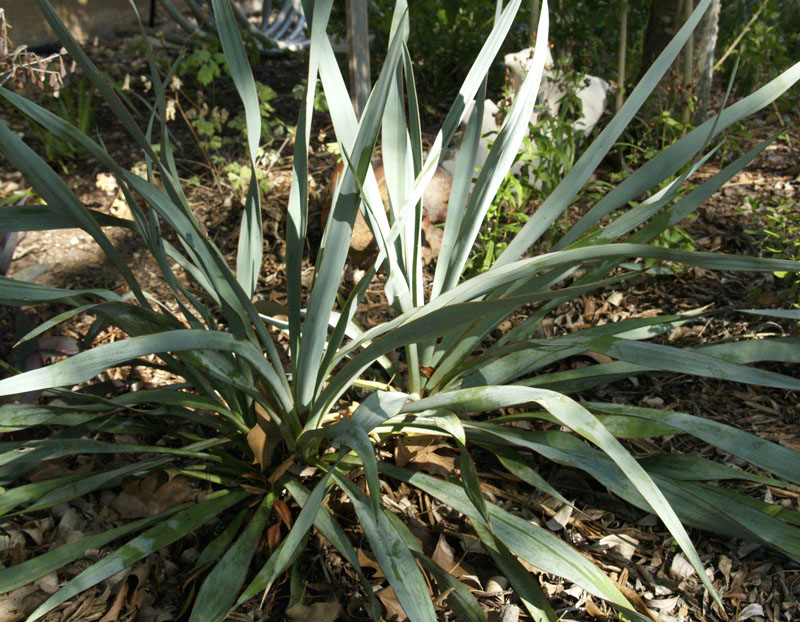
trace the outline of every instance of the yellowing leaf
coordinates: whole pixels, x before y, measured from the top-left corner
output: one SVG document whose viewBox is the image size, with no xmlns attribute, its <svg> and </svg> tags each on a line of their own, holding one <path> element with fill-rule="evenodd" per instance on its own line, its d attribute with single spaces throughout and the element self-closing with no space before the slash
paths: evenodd
<svg viewBox="0 0 800 622">
<path fill-rule="evenodd" d="M 281 439 L 280 433 L 278 428 L 271 420 L 268 413 L 257 403 L 255 407 L 258 418 L 257 424 L 248 432 L 247 439 L 248 444 L 254 455 L 253 464 L 257 464 L 263 472 L 270 463 L 273 451 Z"/>
</svg>

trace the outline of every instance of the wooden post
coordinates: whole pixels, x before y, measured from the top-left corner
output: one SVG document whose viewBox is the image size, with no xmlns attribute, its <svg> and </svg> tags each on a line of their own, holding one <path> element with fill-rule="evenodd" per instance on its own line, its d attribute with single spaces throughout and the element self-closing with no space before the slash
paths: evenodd
<svg viewBox="0 0 800 622">
<path fill-rule="evenodd" d="M 349 65 L 351 98 L 357 117 L 360 117 L 366 105 L 371 89 L 369 38 L 368 23 L 367 0 L 347 0 L 346 4 L 347 24 L 347 38 L 349 57 Z"/>
<path fill-rule="evenodd" d="M 624 102 L 624 88 L 626 76 L 627 29 L 628 25 L 628 0 L 622 0 L 621 5 L 619 42 L 618 57 L 618 71 L 617 82 L 616 107 L 617 112 L 621 108 Z"/>
</svg>

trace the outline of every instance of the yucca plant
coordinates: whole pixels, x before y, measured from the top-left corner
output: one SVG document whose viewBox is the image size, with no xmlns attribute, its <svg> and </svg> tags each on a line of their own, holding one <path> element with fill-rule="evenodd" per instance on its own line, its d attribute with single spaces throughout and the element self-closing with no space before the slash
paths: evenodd
<svg viewBox="0 0 800 622">
<path fill-rule="evenodd" d="M 348 502 L 378 563 L 411 621 L 436 620 L 431 590 L 434 586 L 461 619 L 484 621 L 482 609 L 467 587 L 436 565 L 406 525 L 382 504 L 381 478 L 415 487 L 463 514 L 464 528 L 473 530 L 534 620 L 557 619 L 529 565 L 569 580 L 633 619 L 648 619 L 601 570 L 556 535 L 485 499 L 471 452 L 487 450 L 515 477 L 551 495 L 564 499 L 533 467 L 539 457 L 585 471 L 617 495 L 661 519 L 718 603 L 717 597 L 683 523 L 731 536 L 754 539 L 800 561 L 800 515 L 708 482 L 737 478 L 782 487 L 800 485 L 800 453 L 696 415 L 608 403 L 580 403 L 570 394 L 634 375 L 678 372 L 790 390 L 800 390 L 800 380 L 747 364 L 767 360 L 796 363 L 800 355 L 797 339 L 766 339 L 684 349 L 648 342 L 701 313 L 632 319 L 549 339 L 536 338 L 536 328 L 552 309 L 578 296 L 641 273 L 635 258 L 651 258 L 724 271 L 797 271 L 797 262 L 670 250 L 647 245 L 664 230 L 682 220 L 772 141 L 760 144 L 695 189 L 674 201 L 681 183 L 704 161 L 699 155 L 725 128 L 772 102 L 800 78 L 800 64 L 683 137 L 607 194 L 545 254 L 525 256 L 566 208 L 666 71 L 710 2 L 704 0 L 612 120 L 489 270 L 465 281 L 461 276 L 485 214 L 527 130 L 541 76 L 548 33 L 547 2 L 543 3 L 533 64 L 474 185 L 472 181 L 487 72 L 513 22 L 521 0 L 498 4 L 496 22 L 427 155 L 423 146 L 411 58 L 405 43 L 409 19 L 405 0 L 397 0 L 387 56 L 362 118 L 357 121 L 325 32 L 332 0 L 304 1 L 311 32 L 306 97 L 297 123 L 291 191 L 286 211 L 286 322 L 260 313 L 269 309 L 253 299 L 262 262 L 261 215 L 255 174 L 243 214 L 234 275 L 222 253 L 202 232 L 182 190 L 167 130 L 163 77 L 150 56 L 155 96 L 150 123 L 144 133 L 64 27 L 47 0 L 36 0 L 44 15 L 149 162 L 147 181 L 117 165 L 103 146 L 35 104 L 5 89 L 1 95 L 57 136 L 84 148 L 117 178 L 134 220 L 120 220 L 86 208 L 47 164 L 0 122 L 0 147 L 46 203 L 2 209 L 0 231 L 78 226 L 91 234 L 123 276 L 130 292 L 57 289 L 1 277 L 0 300 L 8 305 L 60 304 L 68 308 L 26 336 L 28 340 L 81 313 L 97 316 L 93 331 L 112 324 L 129 337 L 0 381 L 0 395 L 45 390 L 41 405 L 6 404 L 0 410 L 3 431 L 25 431 L 28 439 L 0 444 L 0 512 L 6 516 L 33 513 L 164 469 L 198 479 L 205 498 L 62 546 L 0 572 L 0 593 L 14 589 L 80 558 L 88 548 L 117 547 L 63 586 L 29 616 L 38 619 L 73 596 L 209 523 L 222 519 L 224 528 L 201 553 L 197 566 L 208 571 L 193 596 L 190 620 L 222 620 L 231 607 L 268 591 L 298 561 L 313 528 L 352 565 L 363 584 L 366 608 L 376 620 L 381 612 L 343 525 L 324 503 L 333 491 Z M 308 293 L 300 287 L 308 213 L 309 138 L 318 76 L 325 92 L 346 170 L 337 186 Z M 432 283 L 425 283 L 420 244 L 422 192 L 473 100 L 476 105 L 464 132 L 441 250 Z M 447 480 L 400 467 L 376 455 L 376 445 L 419 432 L 444 437 L 458 453 L 458 468 Z M 229 1 L 213 0 L 219 36 L 247 116 L 252 167 L 261 130 L 255 86 Z M 679 434 L 690 434 L 775 476 L 757 475 L 697 457 L 669 455 L 642 461 L 620 439 Z M 169 306 L 145 292 L 103 232 L 104 226 L 122 226 L 139 235 L 175 295 Z M 181 383 L 104 399 L 71 388 L 119 365 L 151 365 L 171 371 Z M 380 248 L 375 264 L 346 296 L 339 290 L 357 210 L 364 212 Z M 124 466 L 34 481 L 25 478 L 41 461 L 87 453 L 130 454 Z M 364 331 L 357 325 L 357 304 L 381 270 L 394 318 Z M 273 510 L 284 516 L 291 505 L 301 509 L 272 553 L 258 553 Z M 541 370 L 587 351 L 604 354 L 613 361 L 554 374 Z M 370 163 L 380 138 L 390 205 L 385 213 Z M 491 333 L 523 305 L 533 305 L 525 320 L 493 342 Z M 110 443 L 104 433 L 136 432 L 153 444 Z M 639 198 L 678 172 L 679 177 L 642 202 Z M 171 270 L 174 261 L 192 280 L 188 286 Z M 797 312 L 769 311 L 771 315 L 797 317 Z"/>
</svg>

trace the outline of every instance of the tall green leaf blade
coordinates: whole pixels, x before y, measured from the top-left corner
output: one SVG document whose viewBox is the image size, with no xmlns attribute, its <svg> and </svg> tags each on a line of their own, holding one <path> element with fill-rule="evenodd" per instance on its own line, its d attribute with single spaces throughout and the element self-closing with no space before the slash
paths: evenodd
<svg viewBox="0 0 800 622">
<path fill-rule="evenodd" d="M 301 277 L 304 239 L 306 234 L 308 214 L 308 155 L 317 79 L 319 70 L 320 46 L 328 42 L 325 31 L 332 5 L 332 0 L 327 0 L 306 4 L 305 10 L 310 26 L 310 39 L 308 69 L 306 77 L 306 89 L 304 104 L 301 108 L 296 129 L 292 176 L 287 213 L 286 240 L 287 249 L 286 260 L 288 303 L 289 335 L 293 373 L 297 374 L 296 366 L 298 359 L 301 322 L 301 293 L 302 281 Z"/>
<path fill-rule="evenodd" d="M 157 232 L 145 238 L 157 259 L 163 259 L 160 263 L 163 273 L 173 288 L 179 290 L 191 300 L 196 301 L 179 283 L 166 263 L 163 247 L 182 267 L 190 272 L 207 291 L 212 298 L 222 306 L 232 331 L 242 337 L 248 331 L 250 322 L 254 325 L 262 344 L 266 349 L 272 365 L 279 373 L 284 389 L 288 389 L 277 352 L 250 302 L 249 297 L 230 273 L 225 259 L 213 242 L 202 233 L 195 217 L 188 205 L 178 184 L 172 183 L 167 172 L 164 177 L 167 191 L 171 191 L 171 196 L 166 196 L 152 185 L 130 171 L 121 168 L 103 148 L 63 120 L 33 103 L 0 88 L 0 93 L 22 110 L 56 135 L 81 146 L 128 184 L 152 206 L 176 232 L 194 264 L 182 258 Z M 122 189 L 138 221 L 143 219 L 126 186 L 122 184 Z M 195 303 L 196 308 L 206 312 L 207 322 L 209 317 L 203 306 Z"/>
<path fill-rule="evenodd" d="M 458 280 L 462 273 L 488 210 L 515 159 L 524 136 L 529 132 L 529 126 L 548 53 L 548 41 L 549 23 L 548 4 L 545 0 L 542 4 L 533 56 L 530 67 L 496 138 L 473 189 L 454 248 L 443 289 L 450 289 Z"/>
<path fill-rule="evenodd" d="M 354 450 L 361 461 L 367 481 L 370 494 L 370 501 L 376 516 L 379 511 L 381 494 L 374 448 L 366 431 L 350 418 L 345 418 L 334 424 L 307 431 L 299 438 L 298 445 L 303 450 L 313 439 L 323 437 L 331 438 L 338 443 Z"/>
<path fill-rule="evenodd" d="M 84 495 L 110 482 L 120 479 L 126 475 L 139 472 L 146 473 L 169 462 L 173 458 L 161 458 L 156 460 L 144 461 L 111 470 L 93 474 L 85 474 L 80 480 L 63 485 L 57 489 L 43 496 L 25 508 L 26 512 L 44 509 L 63 503 Z"/>
<path fill-rule="evenodd" d="M 370 501 L 377 517 L 379 511 L 381 494 L 374 448 L 368 435 L 373 428 L 394 416 L 400 411 L 408 396 L 404 393 L 376 391 L 368 396 L 358 407 L 352 416 L 343 419 L 332 425 L 307 430 L 298 440 L 299 447 L 307 446 L 311 439 L 322 437 L 330 438 L 353 449 L 361 459 L 370 492 Z"/>
<path fill-rule="evenodd" d="M 721 112 L 718 116 L 707 121 L 650 160 L 637 171 L 595 205 L 560 241 L 556 248 L 562 248 L 571 243 L 607 214 L 661 181 L 676 171 L 687 162 L 714 136 L 744 118 L 769 105 L 800 79 L 800 61 L 766 85 Z M 709 133 L 713 129 L 714 135 Z"/>
<path fill-rule="evenodd" d="M 11 206 L 0 208 L 0 232 L 23 231 L 35 231 L 73 228 L 76 224 L 68 218 L 49 209 L 47 205 L 39 204 L 29 205 Z M 112 226 L 136 230 L 135 223 L 129 220 L 118 218 L 90 208 L 88 212 L 100 227 Z M 0 88 L 0 95 L 5 89 Z"/>
<path fill-rule="evenodd" d="M 147 154 L 151 158 L 155 159 L 150 144 L 131 115 L 108 82 L 100 73 L 82 49 L 77 43 L 48 0 L 36 0 L 39 10 L 71 57 L 80 67 L 84 73 L 90 80 L 125 128 L 128 133 Z"/>
<path fill-rule="evenodd" d="M 446 601 L 456 615 L 457 619 L 467 622 L 486 622 L 486 615 L 476 599 L 465 585 L 424 555 L 414 553 L 415 557 L 428 573 L 434 577 L 442 594 L 450 590 Z"/>
<path fill-rule="evenodd" d="M 250 583 L 238 599 L 240 603 L 254 596 L 261 591 L 268 592 L 279 575 L 285 571 L 291 566 L 301 553 L 309 531 L 317 518 L 317 513 L 325 496 L 330 478 L 336 466 L 333 466 L 318 482 L 301 511 L 288 534 Z"/>
<path fill-rule="evenodd" d="M 247 573 L 251 560 L 257 549 L 264 528 L 270 516 L 275 496 L 271 492 L 264 499 L 255 511 L 247 526 L 233 545 L 226 552 L 206 578 L 197 596 L 190 617 L 190 622 L 216 622 L 224 619 L 230 608 L 236 600 Z"/>
<path fill-rule="evenodd" d="M 238 340 L 232 335 L 216 331 L 194 330 L 187 329 L 137 337 L 95 348 L 54 364 L 9 378 L 0 381 L 0 395 L 16 394 L 22 392 L 75 384 L 88 381 L 104 370 L 126 362 L 142 355 L 163 352 L 181 352 L 207 349 L 235 352 L 249 362 L 269 383 L 271 387 L 277 388 L 276 397 L 286 400 L 287 410 L 291 410 L 287 396 L 280 391 L 281 384 L 274 371 L 263 356 L 250 342 Z"/>
<path fill-rule="evenodd" d="M 797 530 L 780 520 L 775 519 L 767 510 L 779 510 L 779 506 L 755 507 L 738 498 L 736 503 L 711 493 L 720 489 L 680 481 L 654 474 L 653 479 L 684 522 L 702 529 L 734 537 L 760 541 L 792 555 L 797 549 Z M 512 428 L 498 429 L 489 424 L 476 423 L 470 425 L 470 431 L 477 431 L 481 442 L 491 442 L 491 436 L 504 439 L 509 443 L 532 450 L 560 464 L 584 470 L 619 497 L 647 512 L 654 511 L 631 483 L 626 474 L 607 456 L 570 434 L 552 431 L 544 433 L 530 432 Z M 748 506 L 753 512 L 738 512 L 742 505 Z M 491 429 L 491 434 L 484 437 L 483 432 Z"/>
<path fill-rule="evenodd" d="M 530 485 L 543 491 L 567 505 L 572 505 L 569 501 L 540 475 L 515 452 L 508 449 L 498 448 L 493 451 L 497 458 L 506 469 L 516 477 Z"/>
<path fill-rule="evenodd" d="M 232 521 L 229 521 L 223 532 L 206 545 L 198 557 L 195 563 L 195 568 L 199 568 L 206 564 L 219 560 L 230 547 L 240 530 L 245 521 L 252 513 L 246 508 L 242 508 Z"/>
<path fill-rule="evenodd" d="M 43 198 L 51 210 L 62 213 L 77 226 L 88 232 L 99 245 L 118 270 L 142 304 L 146 306 L 145 300 L 136 280 L 127 264 L 122 258 L 87 209 L 75 196 L 63 180 L 59 178 L 49 165 L 8 128 L 4 122 L 0 121 L 0 148 L 15 168 L 19 170 Z"/>
<path fill-rule="evenodd" d="M 355 569 L 370 604 L 368 610 L 373 612 L 373 619 L 379 619 L 378 604 L 374 597 L 371 582 L 365 577 L 358 560 L 358 556 L 342 526 L 334 519 L 330 512 L 325 506 L 321 505 L 314 520 L 314 526 L 320 533 L 342 556 Z M 297 481 L 293 479 L 288 479 L 285 484 L 286 489 L 302 508 L 308 502 L 309 492 Z"/>
<path fill-rule="evenodd" d="M 12 510 L 20 505 L 37 499 L 41 496 L 47 494 L 61 486 L 70 484 L 84 477 L 84 474 L 73 474 L 30 483 L 13 488 L 6 488 L 0 498 L 0 516 L 4 516 Z"/>
<path fill-rule="evenodd" d="M 558 186 L 510 243 L 495 263 L 492 269 L 497 268 L 516 260 L 523 255 L 563 212 L 595 171 L 602 160 L 634 117 L 636 113 L 653 91 L 660 80 L 672 64 L 710 4 L 710 0 L 701 0 L 688 20 L 655 61 L 629 96 L 623 106 L 572 168 Z"/>
<path fill-rule="evenodd" d="M 405 542 L 382 509 L 376 516 L 372 511 L 364 494 L 347 479 L 338 474 L 334 474 L 339 484 L 345 491 L 352 502 L 373 552 L 385 576 L 394 590 L 398 600 L 411 622 L 435 622 L 436 617 L 425 580 Z"/>
<path fill-rule="evenodd" d="M 510 0 L 503 9 L 502 14 L 495 20 L 492 30 L 486 38 L 480 51 L 469 71 L 443 123 L 440 131 L 433 143 L 441 145 L 440 150 L 446 150 L 459 125 L 463 120 L 468 102 L 473 101 L 500 49 L 513 23 L 521 4 L 521 0 Z M 432 150 L 432 154 L 438 160 L 440 156 Z"/>
<path fill-rule="evenodd" d="M 639 459 L 640 464 L 650 473 L 669 477 L 676 480 L 697 481 L 739 480 L 759 483 L 779 488 L 785 488 L 791 485 L 776 479 L 744 471 L 740 469 L 692 454 L 660 454 Z"/>
<path fill-rule="evenodd" d="M 535 402 L 547 410 L 561 422 L 596 445 L 617 464 L 655 511 L 673 535 L 696 570 L 704 584 L 716 601 L 719 597 L 705 573 L 702 562 L 677 515 L 649 476 L 628 452 L 590 412 L 566 396 L 542 389 L 531 389 L 510 385 L 512 386 L 487 387 L 448 392 L 407 404 L 403 412 L 418 412 L 425 409 L 446 408 L 451 410 L 473 412 L 500 408 L 528 402 Z"/>
<path fill-rule="evenodd" d="M 342 188 L 332 208 L 326 231 L 327 243 L 321 264 L 318 269 L 316 281 L 310 296 L 300 349 L 296 385 L 296 398 L 300 412 L 309 409 L 318 391 L 317 376 L 322 360 L 326 333 L 346 259 L 353 225 L 360 200 L 356 180 L 363 180 L 367 173 L 373 149 L 390 89 L 393 73 L 401 58 L 402 41 L 398 36 L 392 42 L 379 78 L 364 112 L 350 158 L 355 168 L 345 167 L 343 173 Z"/>
<path fill-rule="evenodd" d="M 388 243 L 389 222 L 383 207 L 382 199 L 374 173 L 368 170 L 366 178 L 361 181 L 362 200 L 365 200 L 365 209 L 363 213 L 373 233 L 379 250 L 375 265 L 367 274 L 372 274 L 376 267 L 387 261 L 388 269 L 386 289 L 390 304 L 399 304 L 406 309 L 411 306 L 409 285 L 400 267 L 397 251 L 393 244 Z M 351 105 L 345 83 L 326 35 L 321 40 L 320 76 L 328 100 L 331 117 L 336 131 L 336 137 L 345 155 L 353 152 L 358 130 L 358 123 Z M 339 185 L 336 186 L 332 203 L 336 201 Z M 327 245 L 327 237 L 323 236 L 323 246 Z"/>
<path fill-rule="evenodd" d="M 65 300 L 79 296 L 93 295 L 108 300 L 121 300 L 120 296 L 113 291 L 100 289 L 72 290 L 54 287 L 18 280 L 0 275 L 0 303 L 9 305 L 32 304 Z"/>
<path fill-rule="evenodd" d="M 668 346 L 646 342 L 639 342 L 611 337 L 600 337 L 584 339 L 578 336 L 568 342 L 585 346 L 589 349 L 626 362 L 649 368 L 760 385 L 800 390 L 800 380 L 776 373 L 742 365 L 695 351 L 690 351 Z"/>
<path fill-rule="evenodd" d="M 260 107 L 252 72 L 233 11 L 230 0 L 212 0 L 218 33 L 224 54 L 232 77 L 245 109 L 247 141 L 250 159 L 251 177 L 241 224 L 237 258 L 237 277 L 243 289 L 251 298 L 255 291 L 262 261 L 262 249 L 260 195 L 255 165 L 261 134 L 261 120 Z"/>
<path fill-rule="evenodd" d="M 655 409 L 606 403 L 588 402 L 583 404 L 592 411 L 645 419 L 669 425 L 676 429 L 694 436 L 706 442 L 773 473 L 779 477 L 800 485 L 800 452 L 782 446 L 762 439 L 728 425 L 689 414 L 660 409 Z"/>
<path fill-rule="evenodd" d="M 497 537 L 479 521 L 472 519 L 472 524 L 481 542 L 505 577 L 509 580 L 515 591 L 533 619 L 537 622 L 556 622 L 558 617 L 550 606 L 542 589 L 534 575 L 526 570 L 523 566 Z"/>
<path fill-rule="evenodd" d="M 632 609 L 631 605 L 609 578 L 568 544 L 553 534 L 501 509 L 493 504 L 488 505 L 494 534 L 519 557 L 528 563 L 542 570 L 565 578 L 589 592 L 618 606 Z M 423 490 L 455 510 L 473 518 L 478 518 L 478 514 L 460 486 L 442 481 L 422 473 L 402 469 L 388 463 L 380 463 L 380 470 L 387 475 Z"/>
<path fill-rule="evenodd" d="M 430 300 L 435 299 L 443 289 L 451 263 L 451 258 L 458 242 L 458 237 L 467 207 L 479 144 L 486 92 L 485 83 L 478 93 L 477 100 L 472 110 L 471 116 L 466 126 L 457 158 L 456 167 L 448 200 L 448 209 L 440 251 L 436 266 Z"/>
<path fill-rule="evenodd" d="M 227 62 L 235 85 L 244 106 L 246 116 L 248 149 L 251 163 L 255 163 L 261 132 L 261 120 L 258 97 L 252 72 L 235 17 L 229 0 L 212 0 L 213 9 L 220 41 Z"/>
</svg>

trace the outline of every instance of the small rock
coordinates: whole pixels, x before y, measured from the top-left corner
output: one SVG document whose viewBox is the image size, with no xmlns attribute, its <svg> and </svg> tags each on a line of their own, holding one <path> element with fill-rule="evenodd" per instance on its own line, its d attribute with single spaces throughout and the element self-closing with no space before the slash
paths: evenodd
<svg viewBox="0 0 800 622">
<path fill-rule="evenodd" d="M 499 620 L 501 622 L 518 622 L 520 615 L 521 609 L 517 606 L 512 604 L 504 607 L 501 612 Z"/>
<path fill-rule="evenodd" d="M 486 592 L 503 592 L 507 589 L 508 585 L 508 581 L 505 577 L 497 575 L 499 576 L 494 576 L 489 579 L 486 585 Z"/>
</svg>

